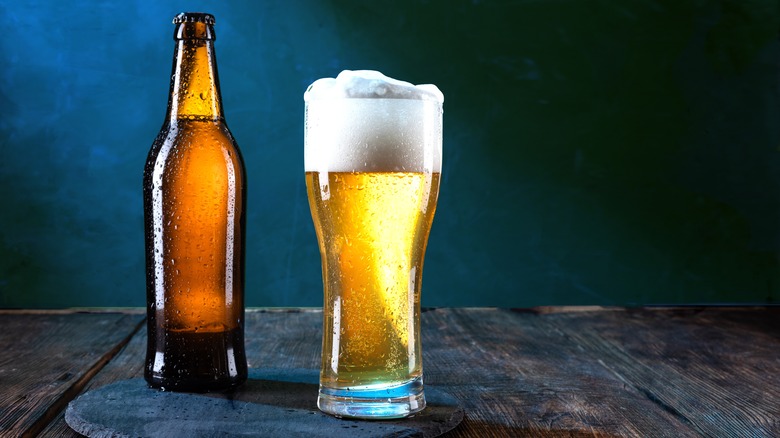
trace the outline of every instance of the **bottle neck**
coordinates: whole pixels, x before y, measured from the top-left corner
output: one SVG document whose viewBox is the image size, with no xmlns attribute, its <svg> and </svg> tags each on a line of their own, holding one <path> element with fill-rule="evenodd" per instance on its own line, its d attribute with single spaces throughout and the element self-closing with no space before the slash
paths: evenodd
<svg viewBox="0 0 780 438">
<path fill-rule="evenodd" d="M 173 70 L 169 99 L 168 117 L 170 122 L 174 122 L 179 119 L 190 119 L 223 120 L 223 114 L 214 47 L 214 34 L 212 26 L 202 23 L 181 23 L 177 27 L 174 37 L 176 41 Z"/>
</svg>

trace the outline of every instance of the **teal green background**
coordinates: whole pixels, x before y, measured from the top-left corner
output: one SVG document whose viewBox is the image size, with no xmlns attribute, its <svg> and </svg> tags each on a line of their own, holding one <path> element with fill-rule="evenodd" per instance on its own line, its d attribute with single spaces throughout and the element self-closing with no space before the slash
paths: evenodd
<svg viewBox="0 0 780 438">
<path fill-rule="evenodd" d="M 216 17 L 216 47 L 226 119 L 243 152 L 249 177 L 246 300 L 249 306 L 320 306 L 322 301 L 320 263 L 303 180 L 303 92 L 311 81 L 349 69 L 374 69 L 414 83 L 436 83 L 445 94 L 444 164 L 440 199 L 426 258 L 423 286 L 423 306 L 624 305 L 702 303 L 775 303 L 780 295 L 780 4 L 777 0 L 558 1 L 231 1 L 7 2 L 0 5 L 0 248 L 0 307 L 144 306 L 145 300 L 141 178 L 144 160 L 165 116 L 173 50 L 171 17 L 184 10 L 212 12 Z"/>
</svg>

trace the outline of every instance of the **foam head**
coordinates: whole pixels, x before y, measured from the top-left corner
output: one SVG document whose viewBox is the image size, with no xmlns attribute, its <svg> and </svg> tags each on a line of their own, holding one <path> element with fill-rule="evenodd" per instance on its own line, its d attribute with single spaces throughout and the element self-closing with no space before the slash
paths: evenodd
<svg viewBox="0 0 780 438">
<path fill-rule="evenodd" d="M 377 71 L 367 70 L 360 70 L 356 71 L 344 70 L 335 78 L 325 78 L 319 79 L 310 85 L 304 94 L 304 100 L 308 102 L 320 99 L 359 98 L 376 98 L 399 99 L 428 100 L 443 103 L 443 94 L 435 85 L 429 84 L 414 85 L 408 82 L 398 80 L 388 77 Z"/>
<path fill-rule="evenodd" d="M 321 172 L 377 171 L 382 172 L 440 172 L 441 166 L 442 132 L 442 111 L 443 95 L 435 85 L 416 85 L 387 77 L 377 71 L 344 71 L 335 78 L 326 78 L 315 81 L 304 94 L 306 105 L 305 136 L 305 170 Z"/>
</svg>

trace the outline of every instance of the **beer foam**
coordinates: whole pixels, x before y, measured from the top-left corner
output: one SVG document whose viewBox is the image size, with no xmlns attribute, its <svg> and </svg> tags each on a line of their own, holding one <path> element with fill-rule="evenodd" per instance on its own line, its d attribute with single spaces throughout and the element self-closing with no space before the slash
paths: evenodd
<svg viewBox="0 0 780 438">
<path fill-rule="evenodd" d="M 443 94 L 435 85 L 429 84 L 414 85 L 408 82 L 398 80 L 388 77 L 377 71 L 367 70 L 360 70 L 354 71 L 344 70 L 335 78 L 320 78 L 310 85 L 304 94 L 304 100 L 308 102 L 318 99 L 363 98 L 407 99 L 422 100 L 428 100 L 443 103 Z"/>
<path fill-rule="evenodd" d="M 443 95 L 435 85 L 416 85 L 387 77 L 377 71 L 358 71 L 344 71 L 335 78 L 319 79 L 309 86 L 304 95 L 306 104 L 305 127 L 305 170 L 321 172 L 347 172 L 360 171 L 441 172 L 442 131 L 442 111 Z"/>
</svg>

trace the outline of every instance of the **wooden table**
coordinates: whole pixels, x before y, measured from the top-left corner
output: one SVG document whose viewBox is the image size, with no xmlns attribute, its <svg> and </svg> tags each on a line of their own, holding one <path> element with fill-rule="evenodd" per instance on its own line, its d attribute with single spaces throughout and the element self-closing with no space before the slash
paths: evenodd
<svg viewBox="0 0 780 438">
<path fill-rule="evenodd" d="M 763 437 L 780 436 L 780 308 L 595 308 L 560 307 L 527 309 L 428 309 L 422 314 L 425 383 L 443 389 L 462 401 L 467 413 L 464 422 L 446 436 L 457 437 L 509 436 L 587 437 L 662 436 Z M 64 423 L 63 412 L 68 402 L 83 392 L 119 380 L 143 375 L 146 334 L 143 310 L 134 309 L 118 311 L 0 311 L 0 436 L 79 436 Z M 251 368 L 319 368 L 322 312 L 318 309 L 255 309 L 247 311 L 247 355 Z"/>
</svg>

